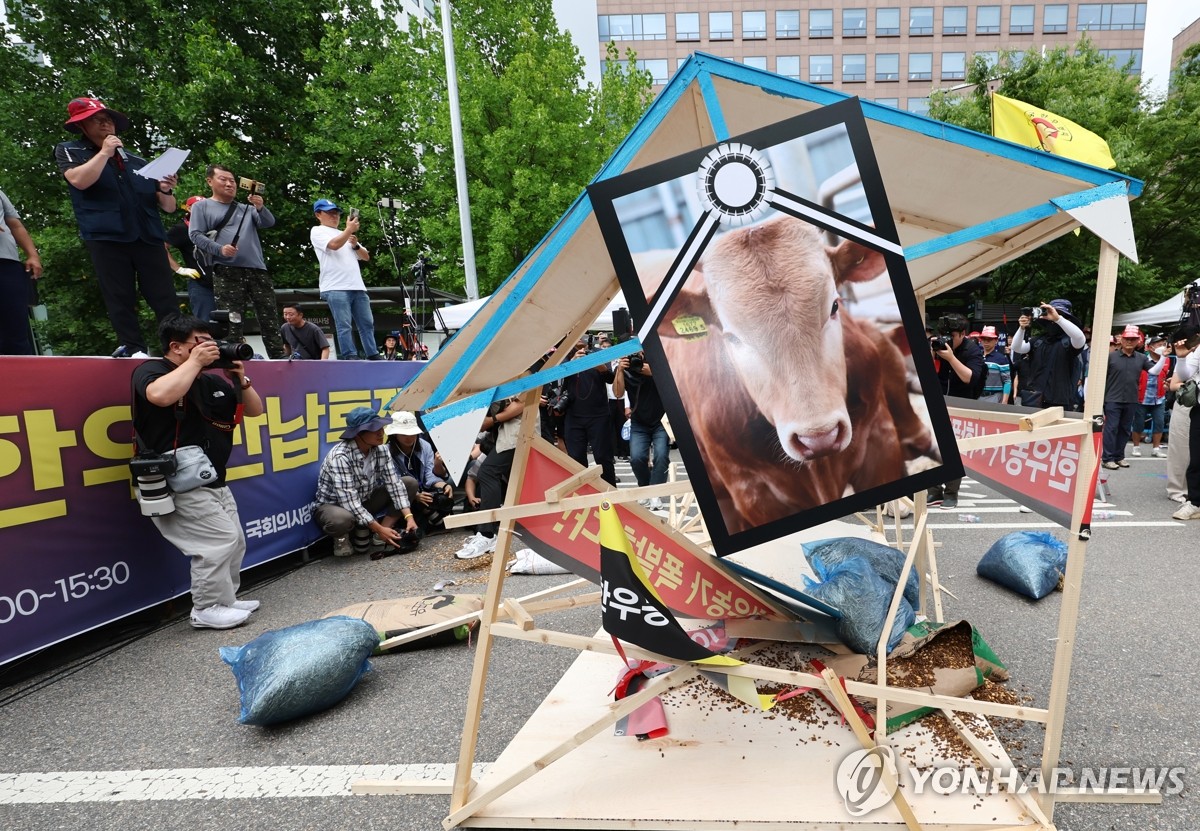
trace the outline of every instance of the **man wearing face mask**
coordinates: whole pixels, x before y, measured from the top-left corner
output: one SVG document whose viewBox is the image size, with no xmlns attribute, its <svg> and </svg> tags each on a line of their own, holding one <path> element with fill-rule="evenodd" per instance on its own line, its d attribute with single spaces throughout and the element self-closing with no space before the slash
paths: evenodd
<svg viewBox="0 0 1200 831">
<path fill-rule="evenodd" d="M 1072 409 L 1082 367 L 1079 358 L 1086 345 L 1086 337 L 1073 313 L 1070 300 L 1056 299 L 1038 306 L 1041 315 L 1022 314 L 1019 320 L 1019 327 L 1013 339 L 1013 354 L 1028 356 L 1021 369 L 1019 394 L 1020 403 L 1025 406 L 1041 408 L 1061 406 L 1066 410 Z"/>
</svg>

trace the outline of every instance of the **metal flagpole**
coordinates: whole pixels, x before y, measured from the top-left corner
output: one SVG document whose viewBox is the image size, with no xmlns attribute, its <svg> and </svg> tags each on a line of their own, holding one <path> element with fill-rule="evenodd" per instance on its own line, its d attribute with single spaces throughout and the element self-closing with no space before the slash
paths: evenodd
<svg viewBox="0 0 1200 831">
<path fill-rule="evenodd" d="M 464 258 L 465 278 L 465 290 L 469 300 L 475 300 L 479 298 L 468 196 L 460 109 L 449 0 L 441 0 L 442 27 L 445 53 L 457 190 Z"/>
</svg>

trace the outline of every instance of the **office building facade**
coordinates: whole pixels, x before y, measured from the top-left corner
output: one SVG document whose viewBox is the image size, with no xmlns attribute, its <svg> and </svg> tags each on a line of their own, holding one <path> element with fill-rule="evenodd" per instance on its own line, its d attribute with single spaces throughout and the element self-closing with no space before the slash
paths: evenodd
<svg viewBox="0 0 1200 831">
<path fill-rule="evenodd" d="M 603 59 L 607 42 L 635 51 L 639 66 L 650 71 L 657 86 L 663 84 L 693 50 L 705 52 L 816 84 L 829 84 L 839 90 L 923 114 L 933 90 L 962 87 L 971 58 L 978 55 L 994 63 L 1003 51 L 1071 47 L 1085 34 L 1118 66 L 1140 75 L 1147 3 L 1001 2 L 868 2 L 861 0 L 662 0 L 595 0 L 598 29 L 597 53 Z"/>
</svg>

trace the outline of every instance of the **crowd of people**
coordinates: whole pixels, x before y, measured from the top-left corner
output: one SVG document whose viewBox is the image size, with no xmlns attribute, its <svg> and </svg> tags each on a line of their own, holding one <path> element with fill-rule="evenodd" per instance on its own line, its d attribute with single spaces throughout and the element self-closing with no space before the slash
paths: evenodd
<svg viewBox="0 0 1200 831">
<path fill-rule="evenodd" d="M 1102 466 L 1111 472 L 1130 467 L 1125 451 L 1140 458 L 1144 439 L 1149 436 L 1149 456 L 1168 459 L 1167 498 L 1181 505 L 1171 517 L 1181 520 L 1200 519 L 1200 428 L 1192 429 L 1191 408 L 1173 401 L 1177 390 L 1197 373 L 1200 327 L 1184 323 L 1170 332 L 1145 333 L 1134 324 L 1107 338 L 1108 356 L 1103 405 Z M 1056 299 L 1022 313 L 1010 344 L 991 325 L 971 332 L 962 315 L 947 315 L 927 331 L 943 393 L 956 397 L 1041 408 L 1060 406 L 1069 411 L 1081 411 L 1087 393 L 1090 352 L 1097 338 L 1075 317 L 1070 300 Z M 952 482 L 928 492 L 929 503 L 948 508 L 957 507 L 958 482 Z"/>
<path fill-rule="evenodd" d="M 81 239 L 87 249 L 117 345 L 112 357 L 148 357 L 150 352 L 138 321 L 139 293 L 159 321 L 180 311 L 174 276 L 185 279 L 191 316 L 208 322 L 216 311 L 229 312 L 227 338 L 242 340 L 245 313 L 251 308 L 258 322 L 266 358 L 329 359 L 328 345 L 316 346 L 311 335 L 297 338 L 306 327 L 287 316 L 281 318 L 260 235 L 275 226 L 276 220 L 265 202 L 263 184 L 238 177 L 228 165 L 209 164 L 205 172 L 209 194 L 176 198 L 177 175 L 171 172 L 156 179 L 141 174 L 148 161 L 127 148 L 120 136 L 131 125 L 127 116 L 95 98 L 79 97 L 68 103 L 65 129 L 78 137 L 57 144 L 53 155 L 66 184 Z M 342 209 L 328 197 L 314 201 L 310 240 L 319 264 L 319 295 L 330 310 L 339 359 L 393 360 L 410 358 L 425 348 L 396 331 L 388 335 L 392 345 L 380 349 L 376 342 L 373 316 L 359 264 L 370 261 L 370 253 L 357 237 L 361 221 L 353 208 L 343 222 Z M 42 266 L 36 245 L 10 200 L 0 191 L 0 285 L 6 301 L 0 328 L 0 354 L 35 355 L 28 319 L 32 280 L 41 277 Z M 181 210 L 184 217 L 166 229 L 161 216 Z M 17 248 L 26 254 L 22 264 Z"/>
</svg>

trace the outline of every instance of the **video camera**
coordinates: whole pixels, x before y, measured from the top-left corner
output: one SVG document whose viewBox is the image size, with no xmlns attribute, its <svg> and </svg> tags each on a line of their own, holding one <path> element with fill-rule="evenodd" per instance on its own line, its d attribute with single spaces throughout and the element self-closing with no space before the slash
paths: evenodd
<svg viewBox="0 0 1200 831">
<path fill-rule="evenodd" d="M 214 368 L 231 369 L 234 361 L 244 361 L 253 358 L 254 352 L 251 346 L 243 342 L 234 342 L 225 340 L 228 336 L 230 323 L 241 323 L 242 319 L 239 313 L 226 310 L 214 310 L 211 314 L 208 324 L 211 334 L 217 342 L 219 353 L 219 359 L 209 366 Z"/>
</svg>

